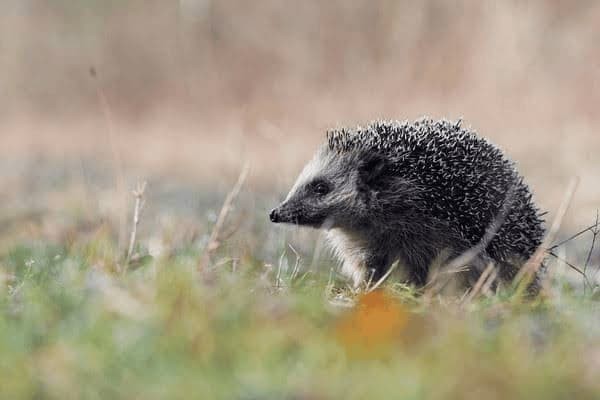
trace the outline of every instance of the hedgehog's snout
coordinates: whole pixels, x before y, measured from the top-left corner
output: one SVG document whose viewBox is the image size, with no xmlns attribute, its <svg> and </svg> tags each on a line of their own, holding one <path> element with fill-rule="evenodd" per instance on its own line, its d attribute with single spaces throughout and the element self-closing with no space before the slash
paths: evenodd
<svg viewBox="0 0 600 400">
<path fill-rule="evenodd" d="M 270 211 L 269 217 L 272 223 L 279 223 L 281 220 L 280 212 L 278 208 L 276 208 Z"/>
<path fill-rule="evenodd" d="M 284 202 L 270 212 L 269 215 L 271 222 L 276 223 L 284 223 L 299 224 L 299 218 L 300 214 L 298 208 L 293 205 L 291 206 L 286 202 Z"/>
</svg>

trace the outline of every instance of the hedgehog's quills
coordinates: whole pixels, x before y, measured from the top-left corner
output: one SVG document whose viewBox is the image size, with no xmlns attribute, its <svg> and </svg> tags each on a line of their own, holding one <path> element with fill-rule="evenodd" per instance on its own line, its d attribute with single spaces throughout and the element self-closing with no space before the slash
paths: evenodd
<svg viewBox="0 0 600 400">
<path fill-rule="evenodd" d="M 422 287 L 427 281 L 432 265 L 446 265 L 467 251 L 474 252 L 468 263 L 467 283 L 473 283 L 489 262 L 496 264 L 500 281 L 510 281 L 540 244 L 544 233 L 543 224 L 528 188 L 510 160 L 493 144 L 455 123 L 444 120 L 421 119 L 414 122 L 375 122 L 364 128 L 334 130 L 327 133 L 327 141 L 305 167 L 284 202 L 270 214 L 273 222 L 293 223 L 317 228 L 327 226 L 329 240 L 336 256 L 342 260 L 342 270 L 357 286 L 369 278 L 378 280 L 397 259 L 405 267 L 408 280 Z"/>
</svg>

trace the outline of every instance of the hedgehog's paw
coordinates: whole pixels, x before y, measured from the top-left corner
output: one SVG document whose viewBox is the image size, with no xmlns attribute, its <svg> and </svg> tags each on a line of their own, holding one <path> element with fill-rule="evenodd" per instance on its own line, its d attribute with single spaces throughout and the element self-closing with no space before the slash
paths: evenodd
<svg viewBox="0 0 600 400">
<path fill-rule="evenodd" d="M 342 274 L 351 280 L 353 288 L 356 290 L 360 289 L 362 285 L 366 283 L 367 275 L 368 275 L 365 267 L 362 263 L 354 262 L 344 262 L 342 266 Z"/>
</svg>

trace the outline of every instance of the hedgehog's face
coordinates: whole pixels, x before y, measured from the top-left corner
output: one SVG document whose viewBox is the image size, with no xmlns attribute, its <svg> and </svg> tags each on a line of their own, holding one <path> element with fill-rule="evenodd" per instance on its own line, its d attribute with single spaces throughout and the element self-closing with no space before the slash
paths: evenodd
<svg viewBox="0 0 600 400">
<path fill-rule="evenodd" d="M 348 228 L 364 223 L 360 220 L 365 213 L 365 179 L 382 170 L 380 160 L 374 160 L 367 163 L 363 161 L 359 163 L 356 156 L 340 155 L 339 153 L 329 152 L 325 149 L 321 149 L 316 155 L 305 167 L 283 203 L 273 210 L 270 215 L 271 221 L 277 223 L 288 223 L 309 226 L 317 228 Z"/>
</svg>

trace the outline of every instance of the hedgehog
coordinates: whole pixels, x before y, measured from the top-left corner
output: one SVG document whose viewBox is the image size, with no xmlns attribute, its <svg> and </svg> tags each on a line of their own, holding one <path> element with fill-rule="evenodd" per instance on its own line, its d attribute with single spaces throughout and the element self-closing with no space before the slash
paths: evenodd
<svg viewBox="0 0 600 400">
<path fill-rule="evenodd" d="M 434 267 L 442 269 L 464 258 L 461 268 L 462 282 L 471 287 L 488 265 L 494 265 L 498 282 L 512 282 L 520 269 L 541 244 L 544 234 L 542 216 L 533 201 L 531 192 L 511 160 L 495 145 L 458 122 L 422 118 L 413 122 L 379 121 L 353 129 L 342 128 L 327 132 L 327 140 L 303 169 L 284 201 L 270 212 L 270 221 L 325 229 L 327 238 L 335 255 L 341 260 L 341 271 L 357 288 L 368 282 L 384 279 L 394 262 L 401 266 L 409 283 L 422 287 L 428 283 Z"/>
</svg>

